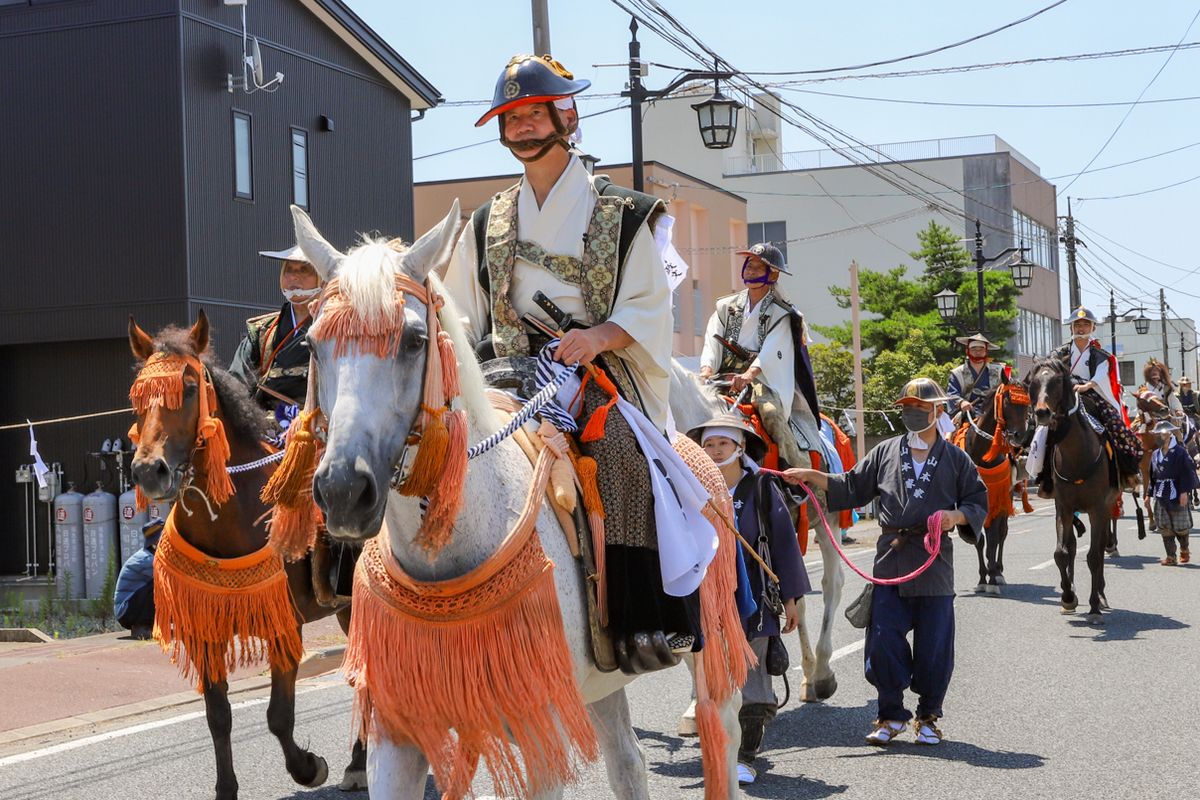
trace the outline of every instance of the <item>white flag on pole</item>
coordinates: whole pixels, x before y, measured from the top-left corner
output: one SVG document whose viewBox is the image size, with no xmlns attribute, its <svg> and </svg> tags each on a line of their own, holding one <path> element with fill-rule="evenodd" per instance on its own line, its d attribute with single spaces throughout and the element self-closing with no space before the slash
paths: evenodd
<svg viewBox="0 0 1200 800">
<path fill-rule="evenodd" d="M 674 246 L 672 240 L 672 230 L 676 220 L 668 214 L 663 214 L 656 223 L 654 229 L 654 236 L 657 249 L 663 261 L 668 281 L 669 289 L 673 292 L 683 280 L 689 269 L 689 265 L 680 255 Z"/>
<path fill-rule="evenodd" d="M 49 472 L 49 469 L 38 452 L 38 448 L 32 424 L 29 420 L 26 421 L 29 426 L 30 438 L 30 454 L 34 459 L 33 468 L 40 488 L 46 488 L 45 474 Z"/>
</svg>

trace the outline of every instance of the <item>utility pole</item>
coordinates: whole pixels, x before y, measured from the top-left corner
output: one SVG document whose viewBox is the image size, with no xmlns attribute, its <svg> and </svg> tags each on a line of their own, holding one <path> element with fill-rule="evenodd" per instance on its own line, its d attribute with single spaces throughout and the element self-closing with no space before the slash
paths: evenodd
<svg viewBox="0 0 1200 800">
<path fill-rule="evenodd" d="M 1065 219 L 1065 234 L 1059 239 L 1065 246 L 1067 257 L 1069 285 L 1069 306 L 1072 311 L 1082 305 L 1081 293 L 1076 264 L 1076 246 L 1085 244 L 1076 239 L 1074 221 L 1071 209 L 1070 199 L 1068 196 L 1068 213 Z"/>
<path fill-rule="evenodd" d="M 1167 329 L 1165 291 L 1160 287 L 1159 296 L 1160 294 L 1160 317 L 1161 333 L 1163 353 L 1163 363 L 1169 371 L 1169 350 Z"/>
<path fill-rule="evenodd" d="M 628 47 L 629 53 L 628 94 L 630 100 L 632 144 L 631 160 L 633 189 L 640 192 L 644 190 L 644 169 L 642 131 L 642 114 L 641 105 L 646 93 L 641 81 L 642 73 L 640 54 L 640 43 L 637 39 L 638 24 L 635 17 L 630 22 L 631 39 Z"/>
<path fill-rule="evenodd" d="M 856 454 L 859 461 L 863 460 L 866 454 L 865 445 L 864 393 L 863 382 L 859 299 L 859 267 L 856 261 L 852 261 L 850 268 L 851 311 L 852 321 L 853 379 L 854 386 Z"/>
<path fill-rule="evenodd" d="M 532 0 L 533 43 L 535 55 L 547 55 L 551 53 L 548 5 L 548 0 Z"/>
</svg>

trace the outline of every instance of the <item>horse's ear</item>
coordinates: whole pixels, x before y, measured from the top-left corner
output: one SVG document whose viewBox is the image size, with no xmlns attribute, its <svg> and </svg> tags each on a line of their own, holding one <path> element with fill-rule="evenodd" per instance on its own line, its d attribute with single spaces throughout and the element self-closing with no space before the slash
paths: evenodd
<svg viewBox="0 0 1200 800">
<path fill-rule="evenodd" d="M 137 324 L 133 315 L 131 313 L 128 324 L 128 335 L 132 353 L 138 361 L 146 361 L 154 352 L 153 339 Z"/>
<path fill-rule="evenodd" d="M 403 257 L 403 266 L 405 271 L 413 280 L 423 283 L 430 272 L 442 272 L 444 267 L 448 263 L 462 223 L 459 199 L 455 198 L 448 213 L 438 225 L 436 225 L 413 243 Z"/>
<path fill-rule="evenodd" d="M 327 282 L 335 275 L 344 255 L 329 243 L 319 232 L 307 212 L 295 205 L 290 205 L 293 218 L 296 242 L 308 261 L 315 269 L 323 282 Z"/>
<path fill-rule="evenodd" d="M 197 320 L 190 330 L 189 337 L 196 355 L 200 356 L 207 351 L 210 341 L 210 325 L 206 313 L 200 308 Z"/>
</svg>

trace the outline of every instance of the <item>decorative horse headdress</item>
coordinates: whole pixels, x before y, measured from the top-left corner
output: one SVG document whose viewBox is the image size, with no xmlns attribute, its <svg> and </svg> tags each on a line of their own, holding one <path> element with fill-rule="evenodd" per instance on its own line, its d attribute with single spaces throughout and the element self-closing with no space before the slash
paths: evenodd
<svg viewBox="0 0 1200 800">
<path fill-rule="evenodd" d="M 226 467 L 230 454 L 230 449 L 221 419 L 216 416 L 218 405 L 216 391 L 207 367 L 196 356 L 159 352 L 149 356 L 130 389 L 129 397 L 135 411 L 140 416 L 156 406 L 175 411 L 183 406 L 184 376 L 188 367 L 192 368 L 199 377 L 199 414 L 193 456 L 196 450 L 203 452 L 203 459 L 200 465 L 206 477 L 205 493 L 212 502 L 220 506 L 235 492 Z M 128 433 L 130 438 L 136 445 L 140 438 L 139 424 L 135 422 Z M 149 504 L 139 488 L 137 492 L 137 508 L 143 511 Z"/>
</svg>

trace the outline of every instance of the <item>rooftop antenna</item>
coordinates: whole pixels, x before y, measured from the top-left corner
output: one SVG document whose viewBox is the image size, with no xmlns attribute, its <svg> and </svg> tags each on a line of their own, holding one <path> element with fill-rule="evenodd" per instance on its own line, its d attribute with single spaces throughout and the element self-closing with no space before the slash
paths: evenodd
<svg viewBox="0 0 1200 800">
<path fill-rule="evenodd" d="M 242 89 L 247 95 L 259 91 L 273 92 L 278 90 L 284 79 L 283 72 L 276 72 L 271 81 L 264 81 L 263 61 L 258 37 L 249 36 L 247 32 L 246 11 L 247 0 L 224 0 L 224 4 L 228 6 L 236 5 L 241 7 L 242 44 L 242 73 L 239 77 L 231 73 L 227 74 L 226 86 L 229 93 L 234 93 L 235 89 Z"/>
</svg>

